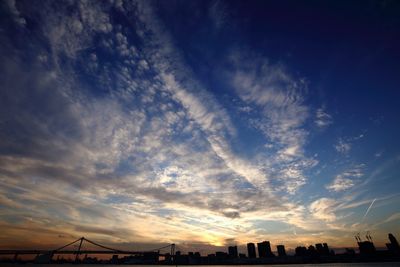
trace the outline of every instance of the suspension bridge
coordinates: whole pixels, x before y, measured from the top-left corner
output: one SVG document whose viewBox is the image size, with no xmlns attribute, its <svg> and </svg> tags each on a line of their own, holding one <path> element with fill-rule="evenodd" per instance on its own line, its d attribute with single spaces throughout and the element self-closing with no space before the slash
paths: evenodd
<svg viewBox="0 0 400 267">
<path fill-rule="evenodd" d="M 151 250 L 141 251 L 122 250 L 109 247 L 90 240 L 84 237 L 82 237 L 72 242 L 53 250 L 0 250 L 0 255 L 14 255 L 14 261 L 21 255 L 36 255 L 36 259 L 42 262 L 50 262 L 55 255 L 75 255 L 75 261 L 78 261 L 80 255 L 97 255 L 101 254 L 120 255 L 127 255 L 146 258 L 150 258 L 157 259 L 161 257 L 168 257 L 173 259 L 175 255 L 175 244 L 169 244 L 165 246 Z M 84 241 L 94 246 L 97 249 L 84 249 Z"/>
</svg>

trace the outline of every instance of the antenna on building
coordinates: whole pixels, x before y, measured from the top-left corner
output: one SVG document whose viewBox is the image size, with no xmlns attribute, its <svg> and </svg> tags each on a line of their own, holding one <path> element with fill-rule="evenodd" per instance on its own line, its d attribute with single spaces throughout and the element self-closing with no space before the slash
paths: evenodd
<svg viewBox="0 0 400 267">
<path fill-rule="evenodd" d="M 355 238 L 357 242 L 361 242 L 360 233 L 357 233 L 355 236 Z"/>
<path fill-rule="evenodd" d="M 372 242 L 373 241 L 371 235 L 370 236 L 370 231 L 367 231 L 366 233 L 366 237 L 368 241 Z"/>
</svg>

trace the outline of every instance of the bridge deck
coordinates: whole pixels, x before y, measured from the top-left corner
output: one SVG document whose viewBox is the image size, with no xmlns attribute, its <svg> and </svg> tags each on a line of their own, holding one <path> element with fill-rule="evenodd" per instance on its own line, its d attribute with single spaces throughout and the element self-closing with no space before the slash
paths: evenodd
<svg viewBox="0 0 400 267">
<path fill-rule="evenodd" d="M 39 250 L 35 249 L 27 250 L 15 250 L 10 249 L 6 250 L 0 250 L 0 255 L 26 255 L 30 254 L 37 255 L 50 254 L 48 255 L 63 254 L 114 254 L 137 255 L 144 255 L 152 253 L 157 254 L 160 256 L 165 256 L 169 254 L 175 255 L 175 244 L 170 244 L 157 249 L 152 250 L 148 251 L 126 251 L 108 247 L 87 239 L 84 237 L 82 237 L 70 243 L 56 249 L 52 250 Z M 89 243 L 93 245 L 97 248 L 104 249 L 102 250 L 85 250 L 81 249 L 84 241 Z M 79 248 L 76 250 L 66 250 L 67 246 L 70 249 L 73 244 L 79 244 Z M 171 252 L 170 253 L 160 254 L 160 249 L 170 248 Z"/>
<path fill-rule="evenodd" d="M 50 253 L 57 254 L 78 254 L 76 253 L 83 254 L 119 254 L 138 255 L 142 255 L 147 253 L 151 253 L 152 252 L 134 251 L 117 251 L 95 250 L 80 250 L 79 252 L 75 250 L 75 251 L 68 250 L 62 251 L 37 250 L 0 250 L 0 255 L 8 255 L 17 254 L 21 255 L 36 254 L 46 254 Z M 162 255 L 164 254 L 160 254 L 158 255 Z"/>
</svg>

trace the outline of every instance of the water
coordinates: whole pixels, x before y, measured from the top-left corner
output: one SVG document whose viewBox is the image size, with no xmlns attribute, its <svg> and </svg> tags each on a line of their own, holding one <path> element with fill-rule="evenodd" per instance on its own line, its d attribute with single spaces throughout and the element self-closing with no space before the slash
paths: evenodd
<svg viewBox="0 0 400 267">
<path fill-rule="evenodd" d="M 329 266 L 336 267 L 355 267 L 359 266 L 368 267 L 377 267 L 381 266 L 386 267 L 400 267 L 400 262 L 381 263 L 337 263 L 315 264 L 300 264 L 278 265 L 197 265 L 200 267 L 252 267 L 304 267 L 331 267 Z M 4 263 L 0 263 L 0 267 L 12 267 L 21 266 L 44 267 L 117 267 L 128 266 L 126 265 L 122 265 L 100 264 L 78 264 L 80 265 L 72 264 L 22 264 Z M 134 265 L 140 267 L 163 267 L 162 265 Z M 192 267 L 195 265 L 177 265 L 180 267 Z M 164 267 L 172 267 L 171 265 L 165 265 Z"/>
</svg>

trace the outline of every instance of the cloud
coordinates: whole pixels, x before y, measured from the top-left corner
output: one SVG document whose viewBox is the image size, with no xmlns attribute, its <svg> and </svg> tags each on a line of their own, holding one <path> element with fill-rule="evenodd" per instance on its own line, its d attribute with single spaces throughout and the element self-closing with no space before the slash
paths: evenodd
<svg viewBox="0 0 400 267">
<path fill-rule="evenodd" d="M 8 7 L 9 11 L 13 17 L 13 18 L 16 23 L 17 24 L 21 26 L 25 26 L 26 24 L 26 20 L 23 16 L 22 18 L 20 11 L 18 9 L 17 4 L 15 0 L 6 0 L 5 3 Z"/>
<path fill-rule="evenodd" d="M 106 236 L 116 242 L 120 238 L 139 241 L 170 241 L 169 231 L 176 233 L 174 241 L 185 240 L 219 243 L 223 239 L 232 237 L 247 220 L 244 215 L 261 209 L 265 212 L 287 209 L 273 194 L 264 170 L 234 152 L 230 143 L 236 132 L 229 115 L 212 95 L 189 75 L 177 57 L 171 62 L 167 61 L 175 52 L 160 51 L 151 46 L 139 49 L 146 55 L 121 53 L 121 43 L 131 48 L 129 38 L 118 28 L 104 28 L 93 25 L 97 18 L 108 18 L 103 9 L 98 7 L 80 17 L 70 17 L 56 12 L 43 21 L 45 46 L 51 47 L 51 52 L 46 54 L 47 60 L 31 59 L 34 70 L 27 72 L 19 55 L 2 53 L 2 86 L 1 119 L 2 127 L 0 148 L 1 156 L 1 180 L 11 191 L 24 192 L 23 197 L 15 192 L 2 201 L 8 205 L 5 214 L 22 227 L 41 229 L 46 225 L 43 221 L 56 224 L 47 235 L 74 235 L 85 231 L 102 240 Z M 95 52 L 87 47 L 96 47 L 101 41 L 100 36 L 109 36 L 113 41 L 108 48 L 125 59 L 113 64 L 105 60 L 104 54 Z M 116 223 L 132 228 L 144 228 L 140 237 L 132 231 L 95 229 L 87 227 L 92 222 L 114 230 Z M 77 78 L 74 66 L 79 63 L 81 73 L 95 74 L 100 78 L 89 84 Z M 18 212 L 10 208 L 8 198 L 21 208 Z M 150 229 L 145 227 L 150 218 L 156 227 Z M 41 43 L 35 43 L 38 50 L 42 51 Z M 80 6 L 72 6 L 79 11 L 84 12 Z M 99 23 L 108 23 L 106 19 L 100 19 Z M 31 217 L 32 223 L 27 222 L 25 217 Z M 49 195 L 44 189 L 55 193 Z M 152 53 L 161 53 L 153 58 Z M 141 68 L 141 72 L 132 71 Z M 267 208 L 262 203 L 269 203 Z"/>
<path fill-rule="evenodd" d="M 215 28 L 215 29 L 220 30 L 227 22 L 228 13 L 227 9 L 224 4 L 223 1 L 217 0 L 212 3 L 209 8 L 208 13 L 211 20 Z"/>
<path fill-rule="evenodd" d="M 275 152 L 263 160 L 269 162 L 267 168 L 271 169 L 271 165 L 278 171 L 273 175 L 279 179 L 286 191 L 293 194 L 299 188 L 306 183 L 306 178 L 303 171 L 317 165 L 317 160 L 304 156 L 304 145 L 306 144 L 308 132 L 305 128 L 304 125 L 309 115 L 309 109 L 304 103 L 304 94 L 306 91 L 306 82 L 301 79 L 295 79 L 280 65 L 274 65 L 268 62 L 268 59 L 255 56 L 247 55 L 239 51 L 236 51 L 230 55 L 229 62 L 232 70 L 227 73 L 227 80 L 231 81 L 231 85 L 242 101 L 247 105 L 256 106 L 259 113 L 253 112 L 259 118 L 252 120 L 252 125 L 263 133 L 266 138 L 267 147 Z"/>
<path fill-rule="evenodd" d="M 337 142 L 334 147 L 336 150 L 338 152 L 342 154 L 348 154 L 350 152 L 351 148 L 351 143 L 347 142 L 341 138 Z"/>
<path fill-rule="evenodd" d="M 391 215 L 390 216 L 374 225 L 374 227 L 376 227 L 382 224 L 385 224 L 393 221 L 397 221 L 400 220 L 400 213 L 395 213 Z"/>
<path fill-rule="evenodd" d="M 337 192 L 344 191 L 354 186 L 355 184 L 356 179 L 361 177 L 364 175 L 363 172 L 364 165 L 362 164 L 360 165 L 355 166 L 352 168 L 347 170 L 336 176 L 332 183 L 326 186 L 328 190 Z"/>
<path fill-rule="evenodd" d="M 327 127 L 333 123 L 332 116 L 327 113 L 323 108 L 318 108 L 315 115 L 315 123 L 318 127 L 322 129 Z"/>
<path fill-rule="evenodd" d="M 164 49 L 158 51 L 158 53 L 152 53 L 153 57 L 151 59 L 156 70 L 160 72 L 161 81 L 165 84 L 165 87 L 172 95 L 185 109 L 189 117 L 193 119 L 201 128 L 206 135 L 207 140 L 214 152 L 223 160 L 227 167 L 251 183 L 258 187 L 268 182 L 266 175 L 259 171 L 255 166 L 231 152 L 229 141 L 235 134 L 229 115 L 223 110 L 215 99 L 198 82 L 191 78 L 191 73 L 187 66 L 183 66 L 182 60 L 179 54 L 172 46 L 172 42 L 167 34 L 162 29 L 160 24 L 154 17 L 150 15 L 152 12 L 150 6 L 141 7 L 143 21 L 148 25 L 148 31 L 154 32 L 157 37 L 153 41 L 153 46 L 157 47 L 164 47 Z"/>
<path fill-rule="evenodd" d="M 365 134 L 362 133 L 358 135 L 357 136 L 344 138 L 339 138 L 337 142 L 334 146 L 335 150 L 340 153 L 344 155 L 347 155 L 350 151 L 352 148 L 354 142 L 359 140 L 365 137 Z"/>
<path fill-rule="evenodd" d="M 239 107 L 238 110 L 241 112 L 246 113 L 250 113 L 253 109 L 249 106 L 241 106 L 243 107 Z"/>
<path fill-rule="evenodd" d="M 342 176 L 337 176 L 333 182 L 333 183 L 327 186 L 327 190 L 328 189 L 332 191 L 336 191 L 337 192 L 346 190 L 354 186 L 354 183 L 352 179 L 343 178 Z"/>
<path fill-rule="evenodd" d="M 332 222 L 336 220 L 336 215 L 335 217 L 334 209 L 337 204 L 335 200 L 328 198 L 321 198 L 311 203 L 309 207 L 310 212 L 312 213 L 315 218 L 325 221 L 330 222 Z"/>
<path fill-rule="evenodd" d="M 0 195 L 0 205 L 4 207 L 7 207 L 14 208 L 18 209 L 22 207 L 19 203 L 12 199 L 8 198 L 5 194 L 5 192 L 2 192 L 2 195 Z"/>
<path fill-rule="evenodd" d="M 92 39 L 96 34 L 101 33 L 105 34 L 111 32 L 112 28 L 108 12 L 111 7 L 105 2 L 97 4 L 87 1 L 82 2 L 59 2 L 54 5 L 45 5 L 41 6 L 41 10 L 35 10 L 39 7 L 32 8 L 38 13 L 46 18 L 43 18 L 44 23 L 42 25 L 44 34 L 49 41 L 53 55 L 65 55 L 72 58 L 75 58 L 79 52 L 89 48 L 92 44 Z M 67 10 L 69 9 L 74 10 L 74 12 L 60 12 L 60 10 Z M 58 56 L 53 60 L 59 61 Z"/>
</svg>

